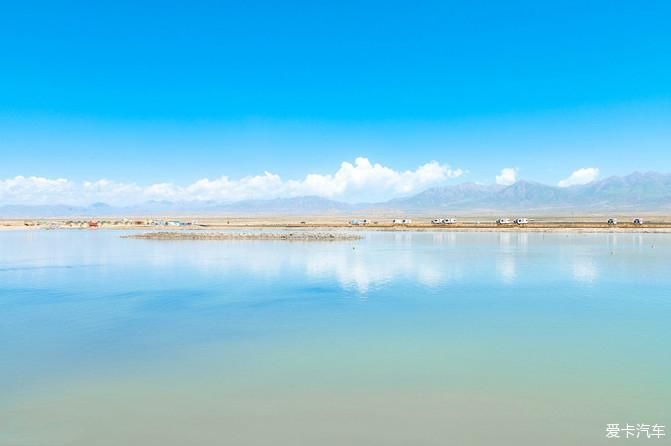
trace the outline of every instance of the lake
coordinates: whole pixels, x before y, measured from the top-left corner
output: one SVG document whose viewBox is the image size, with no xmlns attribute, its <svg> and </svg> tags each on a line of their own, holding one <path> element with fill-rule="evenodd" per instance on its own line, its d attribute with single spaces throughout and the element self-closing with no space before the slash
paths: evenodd
<svg viewBox="0 0 671 446">
<path fill-rule="evenodd" d="M 612 444 L 605 437 L 607 424 L 671 424 L 671 234 L 478 232 L 363 232 L 364 240 L 337 242 L 227 241 L 161 241 L 124 239 L 114 230 L 0 231 L 0 444 L 9 446 L 62 445 L 525 445 Z M 630 439 L 626 443 L 667 444 L 666 439 Z"/>
</svg>

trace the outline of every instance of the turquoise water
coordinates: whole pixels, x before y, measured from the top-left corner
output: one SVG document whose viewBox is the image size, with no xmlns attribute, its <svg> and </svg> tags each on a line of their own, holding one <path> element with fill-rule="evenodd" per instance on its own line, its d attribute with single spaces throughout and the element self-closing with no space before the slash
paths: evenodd
<svg viewBox="0 0 671 446">
<path fill-rule="evenodd" d="M 440 445 L 611 444 L 604 438 L 606 423 L 643 423 L 671 425 L 671 234 L 430 233 L 367 233 L 358 242 L 195 241 L 161 241 L 122 239 L 118 231 L 74 231 L 0 231 L 0 445 Z M 638 441 L 645 444 L 667 444 L 668 439 Z"/>
</svg>

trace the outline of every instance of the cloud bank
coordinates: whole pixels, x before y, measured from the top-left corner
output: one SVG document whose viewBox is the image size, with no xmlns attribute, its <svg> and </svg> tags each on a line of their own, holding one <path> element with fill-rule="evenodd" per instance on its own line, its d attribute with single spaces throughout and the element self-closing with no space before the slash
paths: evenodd
<svg viewBox="0 0 671 446">
<path fill-rule="evenodd" d="M 510 167 L 512 168 L 503 168 L 500 173 L 501 174 L 496 176 L 496 184 L 506 186 L 514 184 L 517 180 L 518 169 Z"/>
<path fill-rule="evenodd" d="M 233 179 L 226 176 L 213 179 L 204 178 L 185 186 L 169 183 L 157 183 L 146 186 L 103 179 L 92 181 L 76 182 L 68 179 L 18 176 L 0 181 L 0 205 L 30 205 L 63 204 L 78 206 L 101 202 L 116 206 L 134 205 L 154 200 L 178 202 L 193 201 L 211 201 L 227 203 L 250 199 L 287 198 L 301 196 L 315 196 L 352 202 L 379 201 L 419 192 L 427 188 L 443 184 L 450 179 L 462 176 L 464 171 L 433 161 L 420 166 L 414 170 L 399 171 L 377 163 L 371 163 L 366 157 L 358 157 L 353 163 L 343 162 L 334 174 L 320 174 L 312 173 L 299 180 L 285 180 L 269 171 L 259 175 Z"/>
<path fill-rule="evenodd" d="M 569 177 L 559 181 L 558 186 L 561 187 L 568 187 L 578 185 L 582 185 L 590 183 L 597 179 L 599 175 L 599 169 L 591 167 L 589 168 L 582 168 L 574 171 Z"/>
</svg>

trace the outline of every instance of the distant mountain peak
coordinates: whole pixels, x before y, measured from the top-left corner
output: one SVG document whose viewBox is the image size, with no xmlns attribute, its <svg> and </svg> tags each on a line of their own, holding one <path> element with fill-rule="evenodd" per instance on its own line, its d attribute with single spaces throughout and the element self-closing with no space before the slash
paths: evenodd
<svg viewBox="0 0 671 446">
<path fill-rule="evenodd" d="M 39 217 L 153 215 L 188 214 L 301 214 L 367 212 L 392 209 L 401 212 L 434 213 L 490 211 L 502 212 L 515 210 L 553 212 L 582 212 L 625 210 L 658 211 L 671 212 L 671 174 L 637 171 L 625 176 L 613 176 L 584 185 L 562 188 L 531 181 L 520 180 L 509 186 L 480 184 L 470 182 L 431 188 L 412 196 L 394 199 L 381 203 L 369 203 L 349 204 L 314 195 L 256 200 L 245 200 L 233 203 L 218 203 L 210 201 L 186 202 L 151 201 L 138 205 L 122 207 L 114 207 L 100 202 L 85 206 L 59 205 L 10 205 L 0 206 L 0 217 L 8 218 Z"/>
</svg>

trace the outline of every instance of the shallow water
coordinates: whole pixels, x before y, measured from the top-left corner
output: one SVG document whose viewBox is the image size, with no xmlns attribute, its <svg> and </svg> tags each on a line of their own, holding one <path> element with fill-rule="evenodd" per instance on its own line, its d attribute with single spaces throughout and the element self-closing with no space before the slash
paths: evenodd
<svg viewBox="0 0 671 446">
<path fill-rule="evenodd" d="M 642 423 L 671 425 L 671 234 L 466 233 L 366 233 L 364 240 L 354 242 L 194 241 L 161 241 L 122 239 L 119 231 L 0 231 L 0 445 L 412 445 L 467 445 L 610 444 L 605 438 L 606 423 Z M 645 444 L 667 444 L 667 439 L 638 441 Z"/>
</svg>

